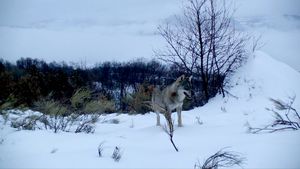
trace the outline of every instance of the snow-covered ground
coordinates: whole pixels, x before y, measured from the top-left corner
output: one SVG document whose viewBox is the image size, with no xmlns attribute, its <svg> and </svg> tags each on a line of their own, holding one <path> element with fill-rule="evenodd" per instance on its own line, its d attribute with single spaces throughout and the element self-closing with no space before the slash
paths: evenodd
<svg viewBox="0 0 300 169">
<path fill-rule="evenodd" d="M 300 111 L 300 74 L 289 66 L 276 60 L 262 52 L 256 52 L 242 68 L 234 76 L 231 82 L 232 87 L 228 91 L 237 97 L 228 96 L 224 98 L 218 96 L 212 99 L 205 106 L 189 111 L 183 111 L 183 118 L 184 128 L 175 127 L 174 140 L 179 149 L 179 153 L 175 151 L 171 144 L 167 135 L 160 127 L 155 126 L 156 118 L 154 113 L 142 115 L 113 114 L 101 117 L 107 120 L 114 119 L 119 119 L 119 124 L 98 122 L 95 134 L 80 134 L 62 132 L 55 134 L 51 131 L 40 130 L 30 131 L 16 131 L 1 122 L 1 137 L 2 141 L 0 145 L 0 168 L 193 168 L 197 161 L 203 162 L 208 157 L 224 147 L 228 147 L 227 150 L 238 152 L 243 157 L 247 159 L 243 165 L 244 168 L 300 168 L 299 155 L 300 131 L 282 131 L 270 133 L 251 134 L 247 132 L 247 124 L 256 127 L 261 127 L 273 121 L 272 112 L 265 110 L 273 106 L 269 100 L 270 97 L 284 100 L 293 95 L 297 96 L 293 107 Z M 114 161 L 111 156 L 116 146 L 121 147 L 122 157 L 118 163 Z M 97 147 L 103 140 L 103 157 L 98 157 Z M 197 117 L 204 123 L 198 124 Z M 172 117 L 176 119 L 176 113 Z"/>
<path fill-rule="evenodd" d="M 300 64 L 299 55 L 300 23 L 299 0 L 276 1 L 272 0 L 234 0 L 237 11 L 235 17 L 238 27 L 242 31 L 249 31 L 255 34 L 261 34 L 265 46 L 251 58 L 245 66 L 241 68 L 231 81 L 232 88 L 227 90 L 236 97 L 228 96 L 224 98 L 217 96 L 209 101 L 205 106 L 189 111 L 183 112 L 183 128 L 175 127 L 174 140 L 180 151 L 175 152 L 166 133 L 159 127 L 155 126 L 156 117 L 154 113 L 143 115 L 137 115 L 113 114 L 101 117 L 107 121 L 111 119 L 118 119 L 120 124 L 98 122 L 95 134 L 71 133 L 61 132 L 57 134 L 46 130 L 24 131 L 17 131 L 0 121 L 0 168 L 192 168 L 197 161 L 203 162 L 206 158 L 225 147 L 229 150 L 237 152 L 247 159 L 243 165 L 244 168 L 300 168 L 300 162 L 298 157 L 300 153 L 300 131 L 282 131 L 274 133 L 249 134 L 246 126 L 261 127 L 272 122 L 273 114 L 265 109 L 274 107 L 269 100 L 270 97 L 285 100 L 290 96 L 297 95 L 293 107 L 300 111 Z M 26 1 L 4 0 L 0 2 L 0 56 L 13 62 L 20 57 L 39 57 L 48 61 L 86 62 L 90 64 L 106 60 L 127 60 L 138 57 L 153 58 L 153 50 L 163 47 L 163 41 L 156 33 L 156 27 L 166 19 L 172 19 L 174 14 L 180 14 L 181 0 L 128 0 L 77 1 L 47 0 L 43 1 L 31 0 Z M 110 158 L 116 146 L 121 147 L 122 157 L 119 163 Z M 97 150 L 99 144 L 103 141 L 103 157 L 99 158 Z M 204 124 L 198 124 L 198 117 Z M 284 61 L 287 65 L 276 60 Z M 176 113 L 172 117 L 176 119 Z M 267 53 L 275 58 L 270 57 Z"/>
</svg>

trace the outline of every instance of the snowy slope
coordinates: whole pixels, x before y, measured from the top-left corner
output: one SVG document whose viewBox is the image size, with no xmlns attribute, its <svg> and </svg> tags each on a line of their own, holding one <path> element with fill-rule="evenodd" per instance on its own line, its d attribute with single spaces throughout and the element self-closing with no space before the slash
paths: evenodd
<svg viewBox="0 0 300 169">
<path fill-rule="evenodd" d="M 270 97 L 284 99 L 292 95 L 300 96 L 300 74 L 288 66 L 261 52 L 256 52 L 246 65 L 240 69 L 231 82 L 232 87 L 228 91 L 236 97 L 228 96 L 224 98 L 218 96 L 212 99 L 205 106 L 189 111 L 183 112 L 183 128 L 175 128 L 174 140 L 178 147 L 179 153 L 174 150 L 167 136 L 161 128 L 155 126 L 155 114 L 137 115 L 113 114 L 102 117 L 107 121 L 111 119 L 117 119 L 121 122 L 117 124 L 98 122 L 95 134 L 78 134 L 61 132 L 56 135 L 50 131 L 17 131 L 7 126 L 2 126 L 0 135 L 4 140 L 0 145 L 0 168 L 192 168 L 197 160 L 201 162 L 212 154 L 225 147 L 240 154 L 247 159 L 243 165 L 244 168 L 300 168 L 299 156 L 300 131 L 286 131 L 274 133 L 251 134 L 247 133 L 246 123 L 259 127 L 273 120 L 272 114 L 264 108 L 272 106 L 268 99 Z M 116 145 L 121 147 L 123 155 L 119 162 L 114 162 L 111 155 Z M 97 147 L 104 140 L 103 158 L 98 158 Z M 296 98 L 294 105 L 296 109 L 300 110 L 300 99 Z M 196 117 L 201 118 L 202 125 L 198 124 Z M 173 114 L 175 119 L 177 114 Z"/>
<path fill-rule="evenodd" d="M 300 37 L 300 12 L 299 8 L 300 4 L 300 1 L 296 0 L 252 0 L 234 0 L 237 9 L 235 15 L 235 19 L 240 28 L 247 31 L 257 35 L 261 35 L 261 42 L 264 44 L 261 49 L 273 57 L 288 64 L 298 71 L 300 70 L 300 62 L 299 57 L 300 49 L 298 44 Z"/>
</svg>

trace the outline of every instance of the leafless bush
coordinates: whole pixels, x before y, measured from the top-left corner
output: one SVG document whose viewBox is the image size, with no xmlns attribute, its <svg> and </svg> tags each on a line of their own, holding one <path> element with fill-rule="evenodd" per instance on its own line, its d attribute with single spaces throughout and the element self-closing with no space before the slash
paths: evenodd
<svg viewBox="0 0 300 169">
<path fill-rule="evenodd" d="M 289 101 L 285 102 L 281 100 L 277 99 L 270 98 L 270 100 L 273 104 L 276 110 L 267 108 L 267 110 L 273 112 L 275 120 L 274 119 L 273 123 L 269 124 L 264 127 L 260 128 L 248 126 L 248 128 L 249 132 L 255 134 L 261 132 L 267 132 L 272 133 L 277 131 L 286 130 L 299 130 L 300 128 L 300 118 L 299 114 L 296 109 L 292 107 L 293 104 L 295 100 L 296 96 L 292 96 L 294 97 L 289 97 Z"/>
<path fill-rule="evenodd" d="M 227 167 L 240 166 L 242 169 L 241 165 L 245 159 L 241 157 L 241 156 L 234 152 L 228 151 L 224 151 L 222 148 L 221 150 L 211 156 L 205 160 L 205 162 L 201 165 L 199 161 L 194 165 L 194 169 L 217 169 L 220 167 Z"/>
<path fill-rule="evenodd" d="M 167 112 L 166 113 L 165 111 L 164 116 L 167 122 L 167 123 L 168 124 L 163 126 L 163 130 L 169 135 L 169 138 L 173 146 L 177 152 L 179 151 L 175 144 L 173 140 L 174 128 L 174 121 L 172 120 L 171 113 Z"/>
<path fill-rule="evenodd" d="M 19 130 L 31 130 L 40 129 L 40 128 L 37 124 L 38 120 L 42 118 L 44 116 L 32 115 L 28 115 L 30 116 L 15 118 L 11 119 L 11 127 L 15 128 Z"/>
<path fill-rule="evenodd" d="M 82 115 L 77 119 L 78 123 L 76 129 L 75 128 L 75 133 L 85 132 L 86 133 L 94 133 L 95 129 L 94 124 L 98 121 L 99 115 L 95 114 L 97 115 Z"/>
<path fill-rule="evenodd" d="M 95 124 L 98 120 L 100 116 L 101 115 L 96 114 L 92 115 L 84 114 L 80 115 L 76 114 L 70 114 L 72 115 L 64 116 L 53 116 L 55 117 L 48 116 L 44 116 L 44 118 L 41 118 L 40 122 L 44 124 L 44 128 L 52 130 L 56 133 L 59 131 L 72 132 L 78 133 L 82 132 L 87 133 L 94 133 L 95 129 Z"/>
<path fill-rule="evenodd" d="M 41 117 L 41 121 L 44 125 L 46 129 L 50 129 L 54 131 L 56 133 L 60 130 L 64 131 L 68 130 L 66 128 L 72 123 L 72 119 L 70 117 L 70 112 L 67 107 L 56 101 L 50 100 L 49 101 L 45 100 L 42 100 L 35 103 L 36 109 L 42 112 L 45 116 L 44 115 L 42 119 Z"/>
<path fill-rule="evenodd" d="M 196 120 L 199 125 L 202 125 L 203 123 L 203 122 L 199 116 L 196 116 Z"/>
<path fill-rule="evenodd" d="M 234 22 L 232 21 L 234 11 L 229 3 L 227 5 L 225 0 L 188 0 L 184 7 L 183 16 L 176 16 L 175 19 L 168 23 L 159 27 L 159 32 L 166 42 L 166 48 L 162 51 L 156 51 L 159 59 L 177 66 L 181 70 L 188 74 L 192 74 L 199 78 L 202 84 L 202 95 L 204 95 L 203 99 L 207 101 L 216 89 L 224 95 L 226 95 L 223 86 L 228 76 L 232 74 L 247 58 L 246 43 L 249 39 L 248 35 L 243 34 L 236 31 Z"/>
<path fill-rule="evenodd" d="M 116 146 L 111 157 L 113 158 L 115 162 L 119 162 L 122 156 L 121 149 L 120 147 Z"/>
<path fill-rule="evenodd" d="M 48 116 L 43 119 L 44 124 L 46 128 L 54 131 L 54 133 L 57 133 L 59 131 L 69 131 L 69 129 L 68 127 L 72 126 L 73 120 L 73 119 L 67 116 L 62 116 L 58 115 L 56 116 Z"/>
<path fill-rule="evenodd" d="M 104 141 L 102 141 L 99 145 L 97 151 L 98 149 L 98 153 L 99 157 L 102 157 L 103 154 L 102 154 L 104 147 L 103 149 Z"/>
<path fill-rule="evenodd" d="M 19 130 L 33 130 L 38 129 L 43 130 L 43 129 L 47 130 L 51 130 L 55 133 L 59 132 L 59 131 L 80 133 L 78 132 L 93 133 L 95 130 L 95 124 L 98 120 L 100 116 L 99 114 L 84 114 L 80 115 L 76 114 L 65 115 L 55 114 L 56 115 L 50 114 L 43 114 L 39 112 L 33 112 L 35 113 L 29 112 L 23 112 L 21 110 L 19 114 L 9 113 L 8 113 L 6 121 L 10 122 L 10 126 Z"/>
<path fill-rule="evenodd" d="M 94 131 L 94 125 L 97 121 L 100 115 L 97 113 L 93 114 L 77 113 L 78 112 L 73 113 L 68 107 L 57 102 L 52 100 L 48 101 L 43 100 L 35 103 L 37 110 L 43 112 L 44 116 L 38 120 L 44 125 L 44 129 L 49 129 L 54 131 L 56 133 L 59 131 L 65 131 L 67 132 L 72 131 L 76 133 L 82 132 L 89 133 L 93 133 Z M 74 105 L 81 105 L 81 103 L 84 99 L 82 97 L 86 98 L 89 93 L 84 90 L 84 91 L 79 90 L 81 91 L 75 93 L 79 93 L 72 98 L 73 104 Z"/>
</svg>

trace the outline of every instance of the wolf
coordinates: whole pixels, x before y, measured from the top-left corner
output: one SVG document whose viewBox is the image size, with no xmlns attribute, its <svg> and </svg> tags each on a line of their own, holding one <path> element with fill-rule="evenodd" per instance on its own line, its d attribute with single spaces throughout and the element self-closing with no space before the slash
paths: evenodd
<svg viewBox="0 0 300 169">
<path fill-rule="evenodd" d="M 183 76 L 178 77 L 176 81 L 171 84 L 163 89 L 158 88 L 160 87 L 155 87 L 152 94 L 151 101 L 151 107 L 156 114 L 157 116 L 157 121 L 156 125 L 160 127 L 160 114 L 158 113 L 168 113 L 169 117 L 174 109 L 178 110 L 177 111 L 178 119 L 178 126 L 181 127 L 183 126 L 182 121 L 181 113 L 183 104 L 185 98 L 190 99 L 191 99 L 191 89 L 192 91 L 191 82 L 192 76 L 188 77 L 185 76 L 185 75 L 181 75 Z"/>
</svg>

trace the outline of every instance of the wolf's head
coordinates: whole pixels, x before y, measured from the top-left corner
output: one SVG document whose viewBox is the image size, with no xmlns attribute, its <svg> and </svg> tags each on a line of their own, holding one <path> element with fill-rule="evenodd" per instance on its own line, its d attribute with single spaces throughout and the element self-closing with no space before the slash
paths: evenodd
<svg viewBox="0 0 300 169">
<path fill-rule="evenodd" d="M 176 81 L 176 83 L 178 87 L 178 91 L 183 92 L 183 93 L 187 99 L 191 99 L 192 98 L 191 95 L 192 87 L 191 82 L 192 76 L 188 77 L 187 77 L 184 75 L 180 76 Z"/>
</svg>

